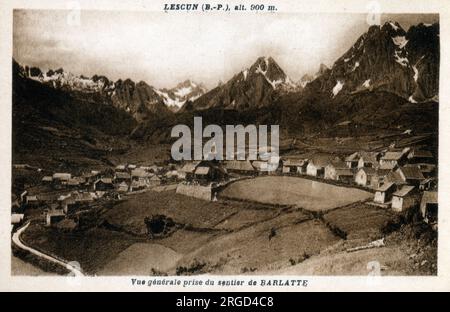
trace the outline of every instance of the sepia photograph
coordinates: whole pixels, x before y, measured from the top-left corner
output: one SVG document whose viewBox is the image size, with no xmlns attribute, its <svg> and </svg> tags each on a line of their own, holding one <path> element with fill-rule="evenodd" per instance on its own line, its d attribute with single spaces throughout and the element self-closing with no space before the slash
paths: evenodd
<svg viewBox="0 0 450 312">
<path fill-rule="evenodd" d="M 65 9 L 14 8 L 12 14 L 11 105 L 11 207 L 10 276 L 84 276 L 91 277 L 140 276 L 152 277 L 223 276 L 438 276 L 439 105 L 440 57 L 440 13 L 394 12 L 288 12 L 266 2 L 238 5 L 223 3 L 217 6 L 173 1 L 153 10 L 84 9 L 76 6 Z"/>
</svg>

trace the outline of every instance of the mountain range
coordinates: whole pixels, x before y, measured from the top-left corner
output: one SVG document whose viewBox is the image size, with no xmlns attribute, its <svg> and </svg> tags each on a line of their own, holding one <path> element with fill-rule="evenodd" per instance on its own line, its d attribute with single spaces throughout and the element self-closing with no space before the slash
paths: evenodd
<svg viewBox="0 0 450 312">
<path fill-rule="evenodd" d="M 13 113 L 13 120 L 18 127 L 17 136 L 37 140 L 31 128 L 23 127 L 32 119 L 36 126 L 40 123 L 58 127 L 73 127 L 88 135 L 116 135 L 112 128 L 131 139 L 162 143 L 170 141 L 170 128 L 176 124 L 191 124 L 194 116 L 203 116 L 204 123 L 227 124 L 279 124 L 283 136 L 321 135 L 333 136 L 340 131 L 338 125 L 342 123 L 351 124 L 358 133 L 378 133 L 380 129 L 413 130 L 418 132 L 437 131 L 439 88 L 439 24 L 418 24 L 405 31 L 398 23 L 390 21 L 382 25 L 372 26 L 329 68 L 322 63 L 315 74 L 306 74 L 295 84 L 271 56 L 259 57 L 253 64 L 237 73 L 229 80 L 208 91 L 203 85 L 187 80 L 171 88 L 157 89 L 142 81 L 136 83 L 130 79 L 113 81 L 104 76 L 95 75 L 91 77 L 73 75 L 61 69 L 44 71 L 35 67 L 21 66 L 13 60 Z M 39 94 L 39 103 L 35 103 L 34 93 Z"/>
<path fill-rule="evenodd" d="M 87 94 L 96 94 L 116 107 L 126 111 L 138 121 L 142 121 L 146 119 L 149 114 L 159 113 L 163 113 L 169 110 L 175 112 L 187 101 L 196 99 L 202 95 L 207 91 L 203 85 L 187 80 L 170 89 L 158 89 L 149 85 L 145 81 L 135 82 L 131 79 L 112 81 L 104 76 L 95 75 L 91 77 L 87 77 L 82 75 L 78 76 L 66 71 L 62 68 L 54 70 L 43 71 L 39 68 L 18 65 L 22 77 L 29 78 L 54 88 L 78 94 L 84 96 Z"/>
</svg>

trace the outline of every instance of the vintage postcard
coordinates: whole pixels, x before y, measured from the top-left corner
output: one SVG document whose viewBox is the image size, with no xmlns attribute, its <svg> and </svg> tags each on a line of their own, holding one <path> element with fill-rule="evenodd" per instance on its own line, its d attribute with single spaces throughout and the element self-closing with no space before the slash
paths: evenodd
<svg viewBox="0 0 450 312">
<path fill-rule="evenodd" d="M 87 1 L 7 1 L 1 4 L 1 34 L 2 167 L 1 198 L 2 202 L 1 263 L 2 290 L 41 290 L 214 291 L 257 290 L 280 291 L 345 290 L 450 290 L 449 199 L 445 192 L 449 185 L 449 69 L 450 6 L 438 1 L 273 1 L 103 1 L 98 4 Z"/>
</svg>

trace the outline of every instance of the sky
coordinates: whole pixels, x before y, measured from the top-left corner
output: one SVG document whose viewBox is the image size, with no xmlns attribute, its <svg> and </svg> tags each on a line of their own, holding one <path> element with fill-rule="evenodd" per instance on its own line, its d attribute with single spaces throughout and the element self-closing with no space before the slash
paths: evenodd
<svg viewBox="0 0 450 312">
<path fill-rule="evenodd" d="M 315 74 L 322 62 L 329 67 L 369 28 L 366 14 L 322 13 L 318 14 L 304 13 L 265 13 L 252 15 L 244 14 L 205 14 L 194 12 L 175 14 L 159 12 L 89 11 L 81 11 L 79 25 L 73 23 L 73 12 L 60 10 L 14 10 L 13 56 L 20 64 L 39 67 L 44 70 L 62 68 L 78 75 L 91 76 L 95 74 L 104 75 L 113 80 L 130 78 L 136 82 L 142 80 L 158 88 L 170 88 L 182 81 L 189 79 L 212 88 L 220 81 L 226 81 L 240 71 L 251 66 L 259 56 L 272 56 L 290 78 L 296 82 L 305 74 Z M 439 16 L 430 14 L 381 15 L 381 24 L 389 20 L 398 21 L 406 31 L 413 24 L 438 22 Z"/>
</svg>

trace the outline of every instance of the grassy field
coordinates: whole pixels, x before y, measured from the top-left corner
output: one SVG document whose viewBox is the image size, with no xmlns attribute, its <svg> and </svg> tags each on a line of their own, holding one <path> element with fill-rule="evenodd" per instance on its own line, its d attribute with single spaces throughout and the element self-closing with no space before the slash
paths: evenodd
<svg viewBox="0 0 450 312">
<path fill-rule="evenodd" d="M 99 228 L 94 228 L 87 231 L 76 233 L 64 233 L 49 229 L 35 223 L 29 226 L 22 236 L 25 243 L 30 245 L 35 248 L 60 257 L 68 261 L 78 261 L 85 272 L 93 274 L 107 263 L 116 258 L 119 253 L 127 248 L 131 245 L 140 241 L 128 235 Z"/>
<path fill-rule="evenodd" d="M 260 209 L 264 209 L 268 205 L 224 201 L 216 202 L 210 202 L 177 194 L 173 192 L 154 192 L 151 191 L 131 196 L 125 201 L 117 205 L 110 210 L 103 216 L 109 223 L 138 234 L 146 234 L 147 230 L 144 221 L 145 217 L 153 215 L 162 214 L 173 219 L 175 222 L 195 228 L 204 229 L 211 229 L 222 222 L 227 218 L 241 210 L 249 208 Z"/>
<path fill-rule="evenodd" d="M 102 224 L 101 219 L 106 220 L 111 227 L 95 227 L 82 232 L 62 233 L 33 223 L 23 236 L 25 241 L 38 248 L 68 260 L 77 260 L 86 273 L 102 275 L 165 274 L 173 275 L 198 274 L 339 274 L 358 275 L 367 274 L 367 262 L 379 261 L 385 273 L 394 275 L 431 274 L 436 269 L 435 245 L 416 246 L 416 233 L 401 235 L 395 232 L 391 234 L 382 231 L 396 216 L 388 210 L 358 202 L 320 213 L 314 213 L 292 206 L 275 206 L 244 201 L 224 200 L 210 202 L 179 195 L 171 192 L 148 192 L 131 196 L 125 201 L 109 208 L 100 218 L 98 224 Z M 143 219 L 153 214 L 164 214 L 182 226 L 165 237 L 149 238 Z M 345 249 L 362 245 L 386 236 L 386 247 L 349 253 Z M 411 260 L 410 255 L 418 253 L 416 260 Z M 428 260 L 427 265 L 422 265 L 424 260 Z M 124 230 L 135 234 L 125 234 Z"/>
<path fill-rule="evenodd" d="M 164 272 L 173 268 L 182 255 L 169 248 L 159 244 L 143 243 L 136 243 L 119 253 L 115 259 L 107 263 L 102 269 L 97 272 L 98 275 L 150 275 L 154 272 Z"/>
<path fill-rule="evenodd" d="M 356 201 L 361 201 L 374 196 L 370 193 L 354 188 L 341 187 L 297 177 L 277 176 L 267 176 L 253 179 L 239 181 L 231 184 L 220 194 L 223 196 L 271 204 L 294 205 L 312 211 L 321 211 L 343 206 Z"/>
</svg>

